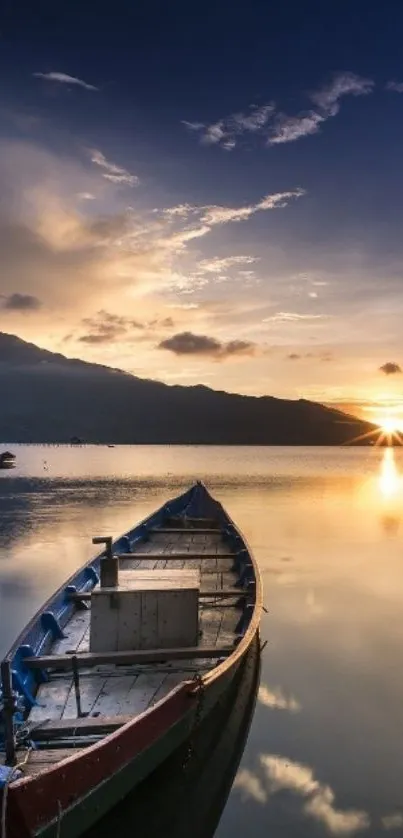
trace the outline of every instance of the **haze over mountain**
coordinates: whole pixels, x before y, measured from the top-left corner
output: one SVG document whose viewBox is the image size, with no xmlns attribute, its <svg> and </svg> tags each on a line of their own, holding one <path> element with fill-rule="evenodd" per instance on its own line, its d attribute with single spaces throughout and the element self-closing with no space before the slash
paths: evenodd
<svg viewBox="0 0 403 838">
<path fill-rule="evenodd" d="M 8 334 L 0 333 L 0 439 L 17 442 L 68 442 L 74 436 L 91 443 L 273 444 L 288 445 L 343 444 L 374 429 L 372 425 L 338 411 L 304 400 L 292 401 L 269 397 L 250 397 L 212 390 L 204 386 L 174 386 L 136 377 L 118 370 L 53 353 Z"/>
</svg>

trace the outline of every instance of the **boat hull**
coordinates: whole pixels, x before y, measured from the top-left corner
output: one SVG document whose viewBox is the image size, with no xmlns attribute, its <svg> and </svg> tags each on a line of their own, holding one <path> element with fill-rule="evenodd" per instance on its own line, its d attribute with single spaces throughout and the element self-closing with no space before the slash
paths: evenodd
<svg viewBox="0 0 403 838">
<path fill-rule="evenodd" d="M 150 711 L 99 743 L 68 759 L 41 775 L 14 783 L 8 790 L 8 838 L 58 838 L 65 835 L 71 838 L 77 838 L 91 827 L 153 771 L 174 751 L 192 736 L 193 729 L 204 721 L 231 684 L 248 650 L 216 680 L 192 695 L 185 685 Z"/>
</svg>

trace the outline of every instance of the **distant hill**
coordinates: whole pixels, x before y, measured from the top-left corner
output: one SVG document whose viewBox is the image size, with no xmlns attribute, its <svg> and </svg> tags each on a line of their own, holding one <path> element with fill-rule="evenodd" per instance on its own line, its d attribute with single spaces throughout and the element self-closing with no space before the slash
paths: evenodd
<svg viewBox="0 0 403 838">
<path fill-rule="evenodd" d="M 374 429 L 373 425 L 322 405 L 302 399 L 297 401 L 279 399 L 269 396 L 260 397 L 244 396 L 213 390 L 204 386 L 170 386 L 154 381 L 140 378 L 105 366 L 69 359 L 62 355 L 49 352 L 14 336 L 0 332 L 0 439 L 12 442 L 68 442 L 74 437 L 93 443 L 245 444 L 268 445 L 337 445 L 346 443 Z"/>
</svg>

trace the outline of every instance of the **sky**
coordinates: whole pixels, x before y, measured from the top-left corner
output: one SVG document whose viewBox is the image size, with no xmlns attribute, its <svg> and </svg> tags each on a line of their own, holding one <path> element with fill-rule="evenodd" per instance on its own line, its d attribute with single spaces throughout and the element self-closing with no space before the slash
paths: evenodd
<svg viewBox="0 0 403 838">
<path fill-rule="evenodd" d="M 202 4 L 137 0 L 112 4 L 29 2 L 4 3 L 1 11 L 0 172 L 0 328 L 53 351 L 109 365 L 172 384 L 199 384 L 247 394 L 313 399 L 343 405 L 373 418 L 378 410 L 401 411 L 403 373 L 403 168 L 401 164 L 403 141 L 403 6 L 393 0 L 382 4 L 345 0 L 338 3 L 207 0 Z"/>
</svg>

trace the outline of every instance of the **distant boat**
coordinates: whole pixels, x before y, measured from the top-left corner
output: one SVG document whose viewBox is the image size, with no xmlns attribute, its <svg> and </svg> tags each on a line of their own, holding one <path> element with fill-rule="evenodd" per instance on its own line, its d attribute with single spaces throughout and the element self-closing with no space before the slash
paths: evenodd
<svg viewBox="0 0 403 838">
<path fill-rule="evenodd" d="M 73 445 L 81 445 L 83 444 L 83 440 L 76 436 L 73 436 L 70 440 L 70 444 Z"/>
<path fill-rule="evenodd" d="M 0 454 L 0 468 L 13 468 L 15 464 L 16 455 L 11 452 L 7 451 Z"/>
<path fill-rule="evenodd" d="M 107 548 L 73 575 L 48 601 L 21 634 L 2 663 L 3 740 L 0 744 L 0 782 L 7 785 L 6 814 L 7 838 L 42 838 L 58 834 L 76 838 L 84 833 L 189 739 L 233 686 L 239 670 L 258 634 L 262 605 L 262 591 L 259 570 L 240 532 L 222 507 L 199 482 L 187 492 L 169 502 L 113 544 L 111 538 L 97 537 L 93 543 L 105 543 Z"/>
</svg>

